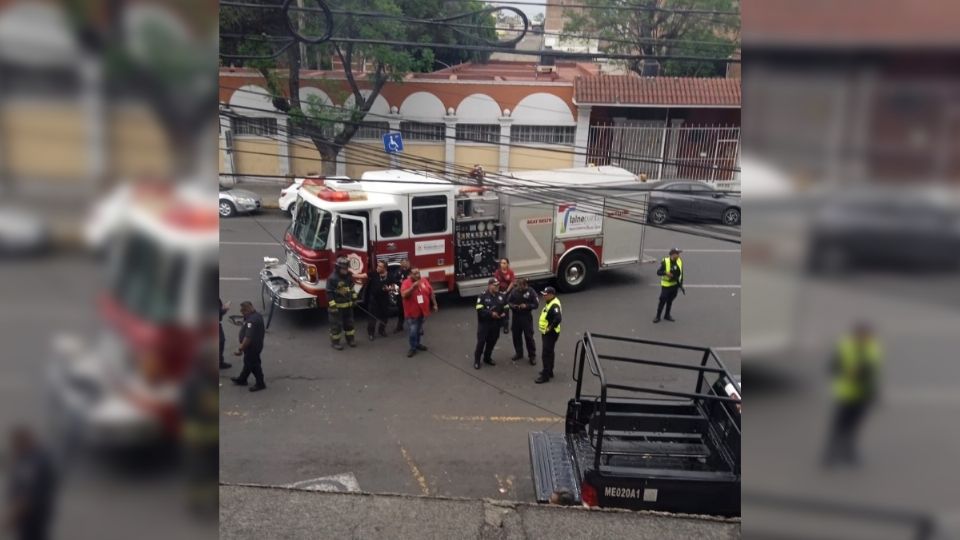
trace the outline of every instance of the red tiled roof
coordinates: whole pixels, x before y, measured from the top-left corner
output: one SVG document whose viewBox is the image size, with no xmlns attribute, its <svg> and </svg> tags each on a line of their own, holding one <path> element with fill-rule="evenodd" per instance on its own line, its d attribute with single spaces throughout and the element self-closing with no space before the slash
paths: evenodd
<svg viewBox="0 0 960 540">
<path fill-rule="evenodd" d="M 956 0 L 926 0 L 922 2 L 911 0 L 747 0 L 741 3 L 743 38 L 745 44 L 795 45 L 825 47 L 854 47 L 925 46 L 933 47 L 954 46 L 960 44 L 960 32 L 957 25 L 960 20 L 960 3 Z"/>
<path fill-rule="evenodd" d="M 578 77 L 575 82 L 575 100 L 578 104 L 645 105 L 663 106 L 736 107 L 741 105 L 740 79 L 714 78 L 642 77 L 634 75 L 601 75 Z"/>
</svg>

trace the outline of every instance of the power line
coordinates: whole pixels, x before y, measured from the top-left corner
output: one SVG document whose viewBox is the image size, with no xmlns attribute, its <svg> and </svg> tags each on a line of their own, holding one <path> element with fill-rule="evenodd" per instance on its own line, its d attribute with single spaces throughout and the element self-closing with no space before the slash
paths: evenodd
<svg viewBox="0 0 960 540">
<path fill-rule="evenodd" d="M 423 166 L 432 167 L 433 171 L 442 176 L 446 176 L 447 163 L 418 156 L 410 156 L 402 155 L 402 159 L 415 163 L 415 166 Z M 369 159 L 371 150 L 375 154 L 373 158 L 374 163 L 363 163 L 379 167 L 390 167 L 381 161 L 383 157 L 378 148 L 362 143 L 355 143 L 363 149 L 352 146 L 351 153 L 358 152 L 365 153 Z M 507 175 L 492 173 L 489 176 L 503 178 L 513 182 L 509 187 L 513 190 L 517 189 L 516 178 Z M 637 214 L 644 215 L 646 212 L 646 206 L 642 207 L 634 205 L 629 205 L 622 210 L 633 210 L 635 216 Z M 588 197 L 596 194 L 590 194 L 588 189 L 568 188 L 565 191 L 579 192 Z M 465 172 L 471 169 L 466 166 L 462 166 L 455 164 L 449 165 L 453 170 L 458 168 Z M 526 181 L 530 183 L 537 184 L 540 188 L 552 186 L 539 182 L 541 183 Z M 293 143 L 295 146 L 315 150 L 315 147 L 304 146 Z M 263 154 L 280 157 L 285 155 L 276 153 L 265 153 Z M 550 202 L 557 203 L 569 202 L 565 200 L 554 199 Z M 298 158 L 301 159 L 308 159 L 312 161 L 318 161 L 322 163 L 323 159 L 309 158 Z M 620 201 L 628 201 L 633 202 L 631 200 L 620 197 Z M 671 227 L 662 227 L 672 230 L 679 230 Z M 653 191 L 656 189 L 646 189 L 643 191 Z M 280 139 L 272 139 L 281 142 L 285 142 Z M 500 183 L 499 185 L 507 186 L 507 184 Z M 539 202 L 546 202 L 541 199 Z M 689 233 L 692 234 L 701 234 L 699 233 Z"/>
<path fill-rule="evenodd" d="M 545 51 L 537 50 L 507 49 L 495 46 L 414 42 L 406 41 L 363 38 L 353 38 L 333 36 L 329 40 L 334 42 L 414 48 L 444 49 L 477 52 L 508 52 L 512 54 L 540 57 L 545 54 Z M 602 53 L 550 51 L 550 55 L 558 58 L 572 60 L 627 60 L 648 59 L 662 61 L 693 62 L 741 63 L 741 58 L 733 57 L 718 57 L 664 54 L 642 55 L 623 53 Z M 255 37 L 262 41 L 271 41 L 288 42 L 287 38 L 263 35 L 257 36 L 248 36 L 233 34 L 224 34 L 225 37 L 247 38 L 251 39 Z M 281 53 L 276 53 L 265 58 L 274 58 Z M 236 55 L 223 55 L 235 58 L 244 58 Z"/>
<path fill-rule="evenodd" d="M 589 9 L 623 11 L 640 11 L 663 12 L 690 15 L 712 15 L 735 16 L 739 17 L 741 15 L 739 11 L 731 11 L 681 8 L 670 8 L 664 7 L 635 5 L 627 6 L 576 4 L 564 4 L 556 7 L 582 9 Z M 513 5 L 538 6 L 546 7 L 548 3 L 544 2 L 522 1 L 503 2 Z M 497 4 L 502 3 L 495 1 L 489 1 L 486 3 Z M 465 0 L 447 0 L 453 2 L 462 2 Z"/>
<path fill-rule="evenodd" d="M 593 157 L 603 157 L 591 152 L 590 148 L 579 147 L 575 145 L 562 145 L 573 148 L 573 150 L 557 149 L 539 147 L 521 143 L 490 142 L 489 140 L 453 136 L 449 137 L 445 134 L 435 140 L 442 141 L 450 139 L 461 141 L 532 150 L 546 150 L 563 155 L 583 156 L 588 158 Z M 707 170 L 713 172 L 723 172 L 738 173 L 741 169 L 734 167 L 723 167 L 693 163 L 689 163 L 677 160 L 670 160 L 648 156 L 622 153 L 618 153 L 617 157 L 623 161 L 629 161 L 659 165 L 667 165 Z M 280 111 L 240 105 L 227 105 L 231 109 L 242 109 L 290 117 L 294 117 L 293 114 Z M 369 128 L 369 123 L 344 119 L 330 119 L 330 123 L 337 123 Z M 354 110 L 339 106 L 316 104 L 321 108 L 350 113 L 356 112 Z M 384 119 L 395 119 L 395 117 L 369 112 L 364 113 L 365 117 L 372 116 Z M 411 120 L 403 120 L 407 122 L 420 125 L 430 125 L 430 122 Z M 234 87 L 235 91 L 247 92 L 254 95 L 262 96 L 262 94 Z M 322 130 L 313 130 L 317 133 L 323 135 Z M 252 118 L 239 115 L 235 116 L 243 118 Z M 577 152 L 578 148 L 583 152 Z"/>
<path fill-rule="evenodd" d="M 685 230 L 677 227 L 649 224 L 643 219 L 647 208 L 631 204 L 620 207 L 610 206 L 605 203 L 596 204 L 585 201 L 578 201 L 580 208 L 588 213 L 618 220 L 707 238 L 736 243 L 741 243 L 729 236 L 720 236 Z M 506 175 L 493 174 L 489 176 L 503 178 L 511 181 L 515 184 L 494 181 L 484 187 L 496 191 L 496 186 L 517 197 L 543 204 L 561 204 L 571 202 L 566 198 L 543 192 L 536 188 L 555 187 L 540 183 L 535 186 L 521 186 L 532 191 L 522 192 L 516 183 L 517 179 Z M 567 187 L 565 191 L 582 194 L 589 199 L 601 198 L 624 202 L 636 203 L 637 202 L 620 196 L 592 193 L 587 188 Z M 441 176 L 445 176 L 443 169 L 445 163 L 417 156 L 403 156 L 407 160 L 419 165 L 426 162 L 437 168 L 431 171 Z M 633 211 L 633 215 L 640 215 L 642 222 L 621 216 L 608 216 L 609 211 L 617 212 L 622 211 Z M 380 167 L 390 167 L 379 161 L 382 155 L 377 152 L 375 162 L 365 161 L 355 163 Z M 284 157 L 284 154 L 247 151 L 239 151 L 243 153 L 263 154 L 275 157 Z M 456 185 L 477 186 L 473 182 L 459 182 L 447 178 L 448 181 Z M 324 161 L 320 159 L 308 158 L 313 161 Z M 709 226 L 700 227 L 709 230 Z M 465 170 L 470 168 L 458 166 Z M 595 189 L 603 190 L 605 188 L 599 187 Z M 527 180 L 530 184 L 538 184 Z M 723 230 L 721 234 L 729 231 Z"/>
</svg>

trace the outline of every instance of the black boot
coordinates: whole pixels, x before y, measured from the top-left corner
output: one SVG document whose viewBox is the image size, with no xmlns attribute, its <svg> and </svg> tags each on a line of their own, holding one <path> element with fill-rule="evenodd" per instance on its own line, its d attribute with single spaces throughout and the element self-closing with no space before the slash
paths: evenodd
<svg viewBox="0 0 960 540">
<path fill-rule="evenodd" d="M 342 344 L 338 341 L 335 341 L 331 343 L 332 348 L 336 349 L 337 350 L 343 350 L 344 348 Z"/>
</svg>

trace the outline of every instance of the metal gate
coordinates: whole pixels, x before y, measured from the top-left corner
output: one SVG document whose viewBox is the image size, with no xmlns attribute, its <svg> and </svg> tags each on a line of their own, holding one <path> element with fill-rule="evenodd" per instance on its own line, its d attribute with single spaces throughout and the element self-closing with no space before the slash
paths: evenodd
<svg viewBox="0 0 960 540">
<path fill-rule="evenodd" d="M 606 125 L 592 125 L 589 132 L 588 162 L 597 165 L 617 165 L 638 174 L 643 173 L 653 180 L 694 179 L 716 182 L 733 180 L 738 177 L 735 171 L 739 164 L 740 141 L 740 126 L 700 126 Z"/>
</svg>

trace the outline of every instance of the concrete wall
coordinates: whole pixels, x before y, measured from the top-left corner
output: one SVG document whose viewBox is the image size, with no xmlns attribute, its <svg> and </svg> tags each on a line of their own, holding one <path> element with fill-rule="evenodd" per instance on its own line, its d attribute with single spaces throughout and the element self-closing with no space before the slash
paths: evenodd
<svg viewBox="0 0 960 540">
<path fill-rule="evenodd" d="M 291 144 L 290 153 L 291 157 L 291 174 L 298 177 L 302 177 L 312 173 L 321 173 L 323 164 L 319 153 L 309 139 L 294 139 Z"/>
<path fill-rule="evenodd" d="M 455 156 L 456 172 L 461 172 L 465 169 L 470 169 L 476 164 L 481 165 L 485 171 L 490 171 L 495 172 L 499 170 L 499 147 L 490 145 L 478 145 L 458 145 L 455 150 Z"/>
<path fill-rule="evenodd" d="M 557 147 L 553 149 L 545 147 L 543 148 L 514 148 L 510 149 L 509 170 L 539 170 L 568 168 L 573 167 L 574 159 L 572 148 L 568 147 Z"/>
<path fill-rule="evenodd" d="M 69 103 L 43 102 L 24 102 L 7 105 L 0 110 L 0 139 L 4 140 L 5 167 L 13 177 L 72 180 L 85 175 L 90 165 L 89 144 L 89 128 L 86 115 L 80 106 Z"/>
<path fill-rule="evenodd" d="M 239 137 L 234 140 L 235 160 L 237 168 L 236 173 L 254 175 L 258 174 L 267 175 L 279 175 L 279 162 L 278 153 L 284 153 L 277 141 L 268 138 L 250 137 Z"/>
</svg>

